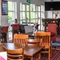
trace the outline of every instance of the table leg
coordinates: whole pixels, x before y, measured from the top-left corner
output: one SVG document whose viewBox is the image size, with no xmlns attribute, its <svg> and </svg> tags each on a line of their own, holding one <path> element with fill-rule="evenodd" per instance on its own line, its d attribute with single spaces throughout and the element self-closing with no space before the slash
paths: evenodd
<svg viewBox="0 0 60 60">
<path fill-rule="evenodd" d="M 31 60 L 33 60 L 33 56 L 32 55 Z"/>
<path fill-rule="evenodd" d="M 41 60 L 41 54 L 39 52 L 38 60 Z"/>
</svg>

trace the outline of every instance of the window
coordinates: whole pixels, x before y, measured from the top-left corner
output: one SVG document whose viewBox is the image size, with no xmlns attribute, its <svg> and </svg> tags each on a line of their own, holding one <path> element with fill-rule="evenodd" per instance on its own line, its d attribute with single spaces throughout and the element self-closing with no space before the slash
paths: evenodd
<svg viewBox="0 0 60 60">
<path fill-rule="evenodd" d="M 15 22 L 16 17 L 17 19 L 17 2 L 8 1 L 8 17 L 9 29 L 8 28 L 9 33 L 8 31 L 8 36 L 9 40 L 12 40 L 12 29 L 11 24 L 14 24 Z"/>
<path fill-rule="evenodd" d="M 9 27 L 9 31 L 12 30 L 11 25 L 11 24 L 15 23 L 15 19 L 17 18 L 17 3 L 15 2 L 8 1 L 8 19 Z"/>
<path fill-rule="evenodd" d="M 9 2 L 8 0 L 8 22 L 10 19 L 10 21 L 15 19 L 16 17 L 17 19 L 17 8 L 16 10 L 17 6 L 16 2 Z"/>
<path fill-rule="evenodd" d="M 38 18 L 40 18 L 40 5 L 39 7 L 34 4 L 26 4 L 20 3 L 20 22 L 23 21 L 21 22 L 33 23 L 38 23 Z"/>
<path fill-rule="evenodd" d="M 44 5 L 41 5 L 41 24 L 40 22 L 41 26 L 41 31 L 44 31 L 44 27 L 43 24 L 42 19 L 46 17 L 45 16 Z"/>
<path fill-rule="evenodd" d="M 26 22 L 27 23 L 31 23 L 29 24 L 34 23 L 32 24 L 37 23 L 39 24 L 39 30 L 42 30 L 43 22 L 42 23 L 42 18 L 45 18 L 44 14 L 45 15 L 44 11 L 45 13 L 44 8 L 44 6 L 43 5 L 39 6 L 34 4 L 26 4 L 20 3 L 20 23 Z"/>
</svg>

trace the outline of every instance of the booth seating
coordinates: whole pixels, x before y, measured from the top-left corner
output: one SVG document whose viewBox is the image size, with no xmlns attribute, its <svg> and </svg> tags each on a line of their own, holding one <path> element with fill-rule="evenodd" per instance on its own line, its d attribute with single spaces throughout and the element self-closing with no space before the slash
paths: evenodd
<svg viewBox="0 0 60 60">
<path fill-rule="evenodd" d="M 12 38 L 16 32 L 18 34 L 20 31 L 20 24 L 13 24 L 11 25 L 12 27 Z"/>
<path fill-rule="evenodd" d="M 4 26 L 0 28 L 3 28 L 1 29 L 2 31 L 1 32 L 2 36 L 1 39 L 2 37 L 2 42 L 7 42 L 7 36 L 8 30 L 8 26 Z"/>
<path fill-rule="evenodd" d="M 49 24 L 48 25 L 48 32 L 50 32 L 54 34 L 55 35 L 51 37 L 52 42 L 53 41 L 56 41 L 57 29 L 57 25 L 55 23 L 51 23 Z"/>
</svg>

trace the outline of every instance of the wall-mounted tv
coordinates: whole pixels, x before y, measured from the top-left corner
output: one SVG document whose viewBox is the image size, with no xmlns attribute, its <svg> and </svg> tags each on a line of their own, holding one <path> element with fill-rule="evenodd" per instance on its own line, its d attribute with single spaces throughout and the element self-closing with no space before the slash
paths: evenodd
<svg viewBox="0 0 60 60">
<path fill-rule="evenodd" d="M 57 10 L 60 10 L 60 2 L 59 1 L 55 1 L 53 2 L 45 2 L 45 11 Z"/>
</svg>

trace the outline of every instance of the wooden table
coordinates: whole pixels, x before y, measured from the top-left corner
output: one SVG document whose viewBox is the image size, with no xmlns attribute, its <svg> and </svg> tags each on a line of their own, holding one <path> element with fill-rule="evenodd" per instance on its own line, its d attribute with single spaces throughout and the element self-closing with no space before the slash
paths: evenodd
<svg viewBox="0 0 60 60">
<path fill-rule="evenodd" d="M 25 57 L 29 57 L 31 59 L 29 60 L 33 60 L 33 57 L 37 55 L 38 53 L 39 58 L 38 56 L 39 60 L 40 60 L 40 52 L 43 47 L 37 46 L 31 46 L 29 43 L 28 46 L 24 46 L 24 55 Z M 3 46 L 4 46 L 9 49 L 13 50 L 16 49 L 21 48 L 21 46 L 17 46 L 13 43 L 3 43 L 1 47 L 0 46 L 0 51 L 5 51 L 3 50 Z"/>
</svg>

